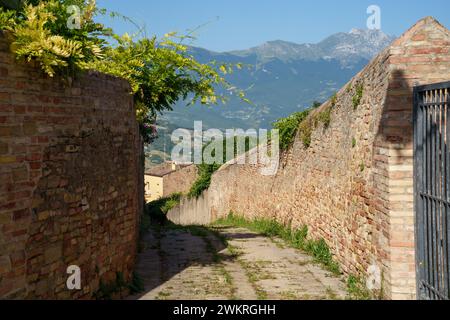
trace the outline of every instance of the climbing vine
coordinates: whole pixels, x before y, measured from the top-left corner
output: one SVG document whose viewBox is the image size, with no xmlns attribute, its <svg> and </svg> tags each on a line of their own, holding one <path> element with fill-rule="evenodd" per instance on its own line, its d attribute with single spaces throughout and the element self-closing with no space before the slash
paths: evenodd
<svg viewBox="0 0 450 320">
<path fill-rule="evenodd" d="M 311 144 L 311 137 L 313 131 L 321 122 L 326 130 L 331 125 L 331 117 L 333 108 L 335 107 L 338 101 L 336 92 L 330 99 L 329 103 L 319 112 L 312 113 L 312 111 L 320 107 L 322 103 L 314 102 L 312 106 L 304 111 L 295 113 L 286 118 L 279 119 L 273 126 L 274 128 L 279 130 L 280 142 L 280 150 L 287 150 L 293 143 L 297 134 L 305 147 L 305 148 L 309 148 Z"/>
<path fill-rule="evenodd" d="M 280 144 L 280 150 L 287 150 L 292 144 L 299 129 L 300 124 L 306 119 L 310 112 L 310 108 L 301 112 L 295 113 L 286 118 L 280 119 L 274 124 L 274 128 L 279 130 Z"/>
<path fill-rule="evenodd" d="M 293 143 L 298 132 L 300 132 L 300 137 L 304 143 L 304 144 L 309 146 L 310 142 L 308 138 L 308 128 L 305 123 L 311 111 L 319 107 L 322 104 L 319 102 L 314 102 L 311 107 L 303 111 L 295 113 L 285 118 L 281 118 L 273 124 L 274 129 L 279 129 L 280 149 L 283 150 L 287 150 Z"/>
<path fill-rule="evenodd" d="M 361 82 L 361 84 L 358 84 L 355 89 L 355 93 L 352 98 L 352 101 L 354 110 L 355 110 L 360 106 L 364 91 L 364 86 Z"/>
</svg>

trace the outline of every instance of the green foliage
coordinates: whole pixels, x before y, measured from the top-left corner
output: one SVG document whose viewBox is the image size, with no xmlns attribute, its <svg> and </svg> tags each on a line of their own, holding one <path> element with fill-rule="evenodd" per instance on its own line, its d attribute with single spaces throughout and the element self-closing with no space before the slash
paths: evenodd
<svg viewBox="0 0 450 320">
<path fill-rule="evenodd" d="M 280 147 L 281 150 L 287 150 L 292 144 L 295 138 L 299 128 L 299 125 L 306 119 L 310 112 L 310 109 L 300 112 L 295 113 L 290 116 L 286 118 L 280 119 L 273 125 L 274 129 L 279 129 Z"/>
<path fill-rule="evenodd" d="M 13 30 L 15 26 L 16 22 L 16 12 L 11 10 L 6 10 L 0 7 L 0 30 L 9 31 Z"/>
<path fill-rule="evenodd" d="M 243 227 L 268 237 L 278 237 L 282 239 L 291 246 L 304 251 L 313 256 L 316 262 L 320 263 L 330 271 L 336 274 L 340 273 L 339 265 L 334 261 L 330 250 L 324 239 L 314 240 L 308 238 L 308 229 L 306 225 L 297 230 L 293 230 L 290 225 L 287 227 L 272 219 L 255 219 L 250 221 L 241 216 L 231 213 L 224 219 L 220 219 L 215 223 L 219 225 Z"/>
<path fill-rule="evenodd" d="M 130 291 L 130 294 L 137 294 L 143 292 L 145 289 L 143 279 L 135 272 L 133 272 L 132 279 L 130 284 L 128 284 L 128 287 Z"/>
<path fill-rule="evenodd" d="M 151 202 L 146 205 L 146 210 L 147 214 L 150 218 L 151 223 L 163 224 L 167 220 L 166 216 L 169 211 L 179 204 L 182 196 L 180 193 L 176 193 L 171 196 L 159 199 Z"/>
<path fill-rule="evenodd" d="M 161 209 L 161 213 L 162 211 L 165 215 L 166 214 L 180 203 L 181 195 L 180 193 L 177 193 L 165 199 L 167 200 L 162 204 Z"/>
<path fill-rule="evenodd" d="M 331 98 L 330 102 L 332 107 L 335 107 L 337 103 L 338 100 L 337 93 L 334 93 L 332 97 Z"/>
<path fill-rule="evenodd" d="M 129 288 L 129 286 L 124 278 L 123 273 L 117 271 L 116 275 L 116 279 L 110 283 L 106 283 L 101 280 L 99 284 L 99 288 L 94 294 L 94 298 L 98 300 L 109 300 L 113 299 L 117 295 L 119 295 L 121 299 L 123 294 L 125 290 Z"/>
<path fill-rule="evenodd" d="M 364 85 L 361 83 L 357 85 L 355 89 L 355 93 L 353 96 L 352 101 L 354 110 L 356 110 L 360 104 L 363 96 L 364 90 Z"/>
<path fill-rule="evenodd" d="M 361 278 L 352 275 L 348 278 L 347 283 L 347 289 L 349 296 L 350 300 L 371 300 L 372 298 L 372 293 L 369 291 Z"/>
<path fill-rule="evenodd" d="M 317 120 L 324 124 L 324 128 L 328 128 L 331 122 L 331 115 L 332 109 L 331 107 L 327 107 L 326 109 L 321 112 L 317 115 Z"/>
<path fill-rule="evenodd" d="M 190 103 L 216 104 L 219 100 L 225 102 L 228 96 L 216 94 L 216 88 L 223 87 L 229 91 L 234 91 L 242 100 L 249 102 L 242 91 L 237 90 L 225 81 L 223 76 L 233 71 L 234 67 L 240 69 L 242 65 L 219 65 L 214 62 L 206 64 L 200 63 L 187 53 L 187 47 L 181 44 L 185 37 L 179 37 L 174 33 L 168 34 L 158 41 L 155 37 L 149 39 L 145 38 L 135 42 L 128 34 L 121 36 L 113 34 L 112 30 L 94 21 L 95 16 L 105 14 L 106 10 L 98 9 L 95 0 L 51 0 L 45 1 L 33 0 L 28 2 L 12 2 L 0 8 L 0 28 L 7 31 L 12 43 L 11 47 L 17 58 L 30 62 L 37 62 L 45 73 L 52 78 L 57 74 L 71 75 L 80 70 L 95 70 L 126 79 L 131 85 L 134 96 L 137 116 L 141 124 L 154 123 L 157 113 L 170 109 L 177 101 L 190 99 Z M 67 21 L 73 21 L 72 14 L 66 10 L 69 5 L 76 5 L 81 9 L 80 28 L 68 28 Z M 144 129 L 144 134 L 153 132 Z M 112 12 L 111 16 L 115 17 L 119 15 Z"/>
<path fill-rule="evenodd" d="M 160 42 L 154 37 L 150 39 L 142 39 L 136 42 L 128 35 L 114 36 L 117 46 L 105 48 L 105 58 L 91 63 L 89 67 L 102 72 L 126 79 L 130 82 L 135 99 L 138 117 L 142 119 L 149 114 L 170 110 L 175 103 L 180 100 L 186 100 L 192 94 L 189 104 L 199 102 L 203 104 L 216 104 L 218 99 L 225 102 L 225 96 L 216 94 L 215 87 L 220 85 L 230 88 L 222 75 L 212 66 L 215 64 L 203 64 L 198 62 L 187 53 L 187 47 L 175 42 L 176 34 L 167 34 Z"/>
<path fill-rule="evenodd" d="M 273 128 L 279 130 L 280 144 L 280 150 L 287 150 L 291 146 L 295 139 L 298 132 L 305 147 L 308 148 L 311 142 L 312 126 L 311 122 L 308 118 L 312 110 L 313 110 L 321 106 L 321 102 L 314 101 L 313 105 L 309 108 L 301 112 L 297 112 L 286 118 L 279 119 L 278 121 L 274 123 Z"/>
<path fill-rule="evenodd" d="M 29 62 L 34 61 L 38 62 L 44 72 L 52 77 L 59 71 L 66 69 L 70 71 L 86 68 L 87 63 L 102 57 L 102 47 L 107 42 L 99 37 L 106 35 L 106 30 L 100 25 L 93 22 L 92 17 L 96 10 L 95 1 L 67 0 L 39 1 L 36 5 L 27 4 L 15 11 L 16 17 L 14 23 L 8 26 L 2 25 L 3 29 L 8 30 L 12 39 L 11 49 L 19 59 L 23 59 Z M 78 5 L 83 11 L 80 17 L 80 29 L 69 29 L 66 24 L 71 15 L 66 9 L 67 5 Z"/>
<path fill-rule="evenodd" d="M 198 198 L 205 190 L 209 188 L 211 181 L 212 176 L 219 168 L 220 170 L 221 164 L 216 163 L 210 164 L 203 163 L 197 166 L 198 172 L 198 177 L 191 187 L 188 193 L 188 198 Z M 225 163 L 233 159 L 228 159 L 227 150 L 227 146 L 229 141 L 234 139 L 233 144 L 233 158 L 241 154 L 249 151 L 253 146 L 257 144 L 255 140 L 252 144 L 252 137 L 245 137 L 244 150 L 240 150 L 240 148 L 238 145 L 238 137 L 234 137 L 232 138 L 226 139 L 219 141 L 214 141 L 204 146 L 203 151 L 212 144 L 217 143 L 223 143 L 223 154 L 221 158 L 222 162 Z M 214 151 L 211 156 L 215 156 Z"/>
<path fill-rule="evenodd" d="M 297 134 L 298 134 L 305 148 L 309 148 L 311 144 L 311 138 L 313 130 L 319 122 L 323 123 L 325 128 L 328 128 L 331 122 L 331 116 L 332 108 L 337 104 L 337 95 L 335 94 L 331 99 L 331 105 L 327 107 L 321 112 L 313 116 L 310 116 L 311 112 L 321 106 L 321 102 L 314 102 L 310 108 L 302 112 L 297 112 L 286 118 L 281 119 L 274 123 L 274 128 L 279 130 L 280 138 L 280 150 L 287 150 L 293 143 Z"/>
<path fill-rule="evenodd" d="M 315 120 L 322 123 L 326 129 L 330 126 L 332 109 L 336 106 L 338 100 L 337 93 L 335 93 L 330 99 L 330 103 L 319 113 L 315 115 L 316 119 Z"/>
<path fill-rule="evenodd" d="M 364 162 L 361 162 L 359 166 L 360 167 L 360 171 L 363 172 L 364 172 L 366 167 Z"/>
<path fill-rule="evenodd" d="M 195 182 L 193 184 L 188 194 L 188 197 L 192 198 L 196 198 L 200 196 L 203 192 L 204 191 L 209 188 L 211 181 L 212 175 L 220 168 L 220 164 L 202 164 L 197 166 L 199 175 Z"/>
<path fill-rule="evenodd" d="M 305 148 L 309 148 L 311 146 L 313 129 L 315 126 L 313 122 L 313 119 L 306 119 L 299 125 L 300 138 Z"/>
<path fill-rule="evenodd" d="M 353 138 L 352 141 L 352 148 L 355 148 L 357 144 L 357 142 L 356 138 Z"/>
<path fill-rule="evenodd" d="M 11 9 L 18 10 L 23 7 L 26 3 L 36 5 L 40 2 L 45 0 L 0 0 L 0 7 L 2 7 L 6 9 Z"/>
<path fill-rule="evenodd" d="M 338 264 L 335 262 L 333 260 L 332 254 L 329 248 L 324 239 L 320 239 L 316 241 L 307 241 L 304 247 L 304 250 L 309 253 L 319 262 L 323 264 L 331 271 L 336 274 L 340 273 Z"/>
<path fill-rule="evenodd" d="M 315 109 L 319 108 L 322 104 L 321 102 L 315 101 L 314 101 L 311 107 L 311 109 Z"/>
</svg>

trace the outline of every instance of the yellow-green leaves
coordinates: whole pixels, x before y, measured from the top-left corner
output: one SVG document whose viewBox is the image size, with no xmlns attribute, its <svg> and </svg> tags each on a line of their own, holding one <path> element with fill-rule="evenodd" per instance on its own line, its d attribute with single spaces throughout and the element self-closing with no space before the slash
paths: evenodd
<svg viewBox="0 0 450 320">
<path fill-rule="evenodd" d="M 16 14 L 15 11 L 9 10 L 4 10 L 1 6 L 0 9 L 0 30 L 4 30 L 11 31 L 13 30 L 16 24 L 16 22 L 15 18 Z"/>
<path fill-rule="evenodd" d="M 225 80 L 224 76 L 232 73 L 234 68 L 241 69 L 242 65 L 219 64 L 214 62 L 205 64 L 199 62 L 189 54 L 189 47 L 183 44 L 183 40 L 192 36 L 180 36 L 174 32 L 166 34 L 162 39 L 146 38 L 135 41 L 130 34 L 119 36 L 92 20 L 96 13 L 105 11 L 97 9 L 95 0 L 76 0 L 76 4 L 80 6 L 82 10 L 80 29 L 71 29 L 67 27 L 67 21 L 70 17 L 67 12 L 67 5 L 74 4 L 74 0 L 47 0 L 35 5 L 29 4 L 18 11 L 9 12 L 0 10 L 0 28 L 11 30 L 12 38 L 12 49 L 18 58 L 38 62 L 45 73 L 52 77 L 58 72 L 92 69 L 128 80 L 131 86 L 131 92 L 134 96 L 137 116 L 142 122 L 154 117 L 155 113 L 170 109 L 178 100 L 186 100 L 190 103 L 215 104 L 219 101 L 225 102 L 228 98 L 226 94 L 217 94 L 217 88 L 222 87 L 227 94 L 234 93 L 246 102 L 245 93 L 233 87 Z M 115 44 L 108 43 L 107 39 Z"/>
<path fill-rule="evenodd" d="M 227 72 L 228 74 L 227 69 L 225 65 L 221 65 L 220 67 L 220 71 L 224 74 L 227 74 Z"/>
<path fill-rule="evenodd" d="M 17 58 L 29 61 L 37 61 L 45 73 L 52 78 L 58 71 L 69 67 L 73 69 L 77 68 L 84 69 L 89 62 L 103 57 L 101 43 L 105 42 L 96 35 L 91 37 L 90 32 L 96 33 L 101 31 L 101 27 L 91 21 L 95 8 L 95 0 L 86 1 L 81 30 L 69 30 L 66 25 L 68 14 L 63 1 L 49 0 L 51 1 L 43 1 L 36 5 L 29 4 L 24 6 L 20 13 L 13 10 L 17 18 L 12 25 L 3 12 L 0 12 L 0 27 L 10 31 L 12 39 L 11 47 Z M 4 21 L 10 24 L 9 28 L 4 26 Z"/>
</svg>

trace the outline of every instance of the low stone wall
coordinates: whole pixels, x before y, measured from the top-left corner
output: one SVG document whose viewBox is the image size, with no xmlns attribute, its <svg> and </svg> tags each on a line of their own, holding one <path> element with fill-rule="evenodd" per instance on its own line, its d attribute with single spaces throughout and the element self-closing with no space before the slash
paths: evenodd
<svg viewBox="0 0 450 320">
<path fill-rule="evenodd" d="M 95 73 L 90 73 L 77 77 L 71 85 L 59 78 L 52 79 L 45 77 L 39 69 L 16 62 L 5 41 L 0 37 L 0 298 L 30 298 L 51 299 L 78 298 L 89 299 L 98 290 L 100 281 L 108 282 L 113 281 L 119 272 L 129 281 L 134 265 L 137 241 L 139 213 L 143 206 L 143 183 L 142 148 L 129 85 L 125 81 Z M 66 287 L 67 267 L 73 265 L 80 266 L 82 289 L 70 291 Z"/>
<path fill-rule="evenodd" d="M 185 197 L 181 199 L 180 205 L 169 211 L 167 215 L 168 220 L 176 224 L 185 226 L 196 225 L 207 225 L 211 224 L 214 220 L 210 213 L 209 196 L 208 191 L 206 191 L 198 198 L 189 198 Z"/>
</svg>

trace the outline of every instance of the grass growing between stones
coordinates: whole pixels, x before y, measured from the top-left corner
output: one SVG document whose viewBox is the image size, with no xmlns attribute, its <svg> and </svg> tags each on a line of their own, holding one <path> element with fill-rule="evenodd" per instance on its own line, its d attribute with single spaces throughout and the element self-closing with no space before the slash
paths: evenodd
<svg viewBox="0 0 450 320">
<path fill-rule="evenodd" d="M 347 285 L 348 297 L 351 300 L 369 300 L 373 299 L 373 296 L 370 290 L 368 290 L 362 279 L 358 277 L 354 276 L 350 276 L 347 281 Z"/>
<path fill-rule="evenodd" d="M 218 247 L 214 244 L 215 240 L 219 241 L 223 245 L 228 248 L 230 253 L 233 258 L 238 255 L 232 251 L 231 245 L 229 248 L 226 238 L 216 230 L 213 228 L 205 228 L 207 227 L 193 225 L 189 226 L 183 226 L 174 224 L 168 221 L 167 220 L 163 227 L 167 230 L 176 230 L 185 232 L 189 233 L 193 236 L 202 238 L 206 245 L 206 250 L 212 257 L 213 262 L 216 267 L 216 269 L 223 278 L 225 283 L 228 287 L 230 291 L 229 296 L 230 300 L 236 300 L 236 295 L 235 297 L 236 289 L 234 286 L 234 281 L 232 276 L 226 269 L 223 264 L 225 257 L 218 252 Z"/>
<path fill-rule="evenodd" d="M 361 84 L 358 84 L 355 89 L 355 93 L 352 98 L 352 102 L 354 110 L 356 110 L 359 106 L 361 102 L 363 96 L 364 90 L 364 86 L 361 82 Z"/>
<path fill-rule="evenodd" d="M 246 274 L 247 278 L 254 290 L 259 301 L 260 300 L 267 300 L 268 296 L 267 292 L 260 286 L 256 283 L 260 280 L 262 280 L 259 276 L 259 275 L 254 269 L 250 263 L 242 260 L 238 260 L 239 263 L 244 270 Z"/>
<path fill-rule="evenodd" d="M 251 221 L 237 215 L 230 213 L 226 218 L 218 220 L 215 225 L 242 227 L 271 238 L 278 237 L 284 240 L 291 247 L 302 250 L 314 257 L 315 262 L 322 264 L 326 269 L 336 275 L 340 275 L 340 269 L 338 264 L 333 259 L 330 249 L 324 239 L 314 240 L 308 238 L 308 228 L 305 226 L 298 230 L 294 230 L 290 227 L 287 227 L 273 220 L 267 219 L 255 219 Z"/>
</svg>

